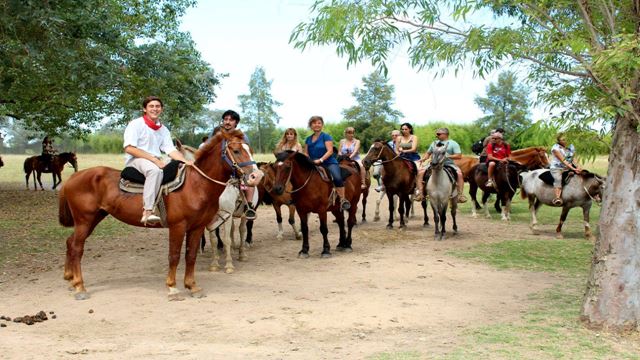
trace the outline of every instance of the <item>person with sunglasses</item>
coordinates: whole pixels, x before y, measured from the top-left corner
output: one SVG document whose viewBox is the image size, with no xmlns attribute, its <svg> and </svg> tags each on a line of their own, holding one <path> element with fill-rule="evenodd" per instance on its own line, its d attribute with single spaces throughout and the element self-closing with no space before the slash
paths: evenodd
<svg viewBox="0 0 640 360">
<path fill-rule="evenodd" d="M 431 156 L 437 144 L 443 144 L 447 146 L 447 157 L 445 160 L 444 165 L 455 169 L 457 176 L 457 185 L 458 203 L 464 203 L 468 201 L 464 194 L 464 182 L 462 172 L 458 166 L 456 166 L 453 160 L 462 158 L 460 145 L 456 141 L 449 139 L 449 132 L 448 128 L 440 128 L 436 130 L 437 140 L 432 142 L 426 152 L 424 157 L 421 159 L 422 163 L 426 162 Z M 416 189 L 414 197 L 414 201 L 421 201 L 425 198 L 423 196 L 425 183 L 422 179 L 424 178 L 424 173 L 428 170 L 428 166 L 420 169 L 416 183 Z"/>
</svg>

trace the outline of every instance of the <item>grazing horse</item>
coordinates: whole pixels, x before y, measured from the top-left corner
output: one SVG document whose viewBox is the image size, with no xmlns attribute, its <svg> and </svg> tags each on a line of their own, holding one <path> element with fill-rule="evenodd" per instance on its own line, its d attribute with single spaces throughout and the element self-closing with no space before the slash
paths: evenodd
<svg viewBox="0 0 640 360">
<path fill-rule="evenodd" d="M 530 227 L 535 235 L 537 231 L 537 211 L 542 204 L 557 207 L 562 207 L 560 219 L 556 229 L 556 237 L 563 238 L 561 231 L 570 209 L 574 207 L 582 207 L 584 224 L 585 236 L 588 239 L 592 239 L 592 234 L 589 223 L 589 215 L 591 206 L 593 201 L 599 202 L 604 190 L 605 178 L 590 172 L 584 171 L 578 175 L 573 175 L 563 187 L 562 195 L 563 205 L 554 205 L 553 200 L 555 197 L 553 186 L 545 183 L 540 177 L 543 173 L 549 173 L 548 169 L 541 169 L 522 173 L 522 188 L 521 195 L 523 199 L 528 198 L 531 215 L 531 220 Z"/>
<path fill-rule="evenodd" d="M 445 236 L 446 212 L 450 201 L 451 203 L 451 215 L 453 223 L 453 232 L 457 233 L 456 213 L 457 211 L 458 194 L 452 198 L 452 194 L 456 185 L 455 174 L 448 174 L 444 167 L 444 163 L 446 159 L 446 153 L 447 145 L 435 146 L 431 159 L 431 174 L 425 188 L 426 192 L 429 197 L 433 213 L 435 232 L 435 240 L 444 240 Z"/>
<path fill-rule="evenodd" d="M 69 163 L 74 167 L 74 172 L 78 172 L 77 155 L 73 152 L 65 152 L 52 156 L 50 165 L 47 169 L 47 164 L 41 155 L 29 157 L 30 158 L 25 159 L 23 167 L 26 174 L 25 176 L 27 191 L 29 188 L 29 179 L 32 173 L 34 174 L 34 190 L 37 190 L 36 178 L 42 190 L 44 190 L 41 180 L 41 173 L 52 173 L 53 183 L 52 189 L 55 189 L 61 182 L 61 172 L 63 171 L 65 163 Z"/>
<path fill-rule="evenodd" d="M 371 184 L 371 177 L 369 169 L 365 169 L 365 188 L 361 189 L 362 199 L 362 212 L 361 223 L 367 223 L 366 216 L 366 208 L 367 200 Z M 348 157 L 348 155 L 338 155 L 337 160 L 341 165 L 348 166 L 352 166 L 359 170 L 360 165 L 354 160 Z M 337 150 L 334 150 L 334 153 L 337 153 Z"/>
<path fill-rule="evenodd" d="M 548 166 L 549 161 L 544 147 L 531 147 L 511 152 L 509 166 L 499 166 L 496 170 L 494 177 L 496 181 L 496 186 L 488 188 L 485 185 L 488 179 L 486 164 L 477 164 L 472 170 L 473 176 L 469 177 L 468 181 L 470 186 L 469 192 L 474 204 L 472 207 L 472 216 L 477 217 L 477 210 L 484 208 L 486 218 L 490 217 L 487 205 L 487 201 L 491 193 L 498 194 L 494 206 L 497 212 L 501 214 L 501 218 L 506 221 L 510 220 L 510 205 L 517 188 L 520 186 L 518 173 L 525 170 L 534 170 Z M 476 196 L 478 187 L 483 191 L 482 208 L 478 202 Z M 500 206 L 501 204 L 506 208 L 504 209 Z"/>
<path fill-rule="evenodd" d="M 411 205 L 410 196 L 413 192 L 415 186 L 416 172 L 409 167 L 404 159 L 395 154 L 389 145 L 382 141 L 375 141 L 370 148 L 363 160 L 365 168 L 371 167 L 374 162 L 380 161 L 384 170 L 382 177 L 389 205 L 389 221 L 386 229 L 393 229 L 394 213 L 394 205 L 393 196 L 398 194 L 399 200 L 398 210 L 400 219 L 400 228 L 405 228 L 405 214 L 408 218 Z M 425 224 L 428 224 L 428 219 L 425 211 Z M 426 201 L 422 207 L 426 210 Z"/>
<path fill-rule="evenodd" d="M 320 231 L 323 237 L 323 246 L 322 257 L 331 257 L 330 246 L 328 239 L 327 210 L 332 212 L 339 227 L 339 242 L 335 250 L 342 251 L 352 251 L 352 229 L 357 220 L 357 206 L 361 192 L 361 181 L 359 171 L 352 167 L 340 166 L 343 174 L 346 199 L 351 203 L 347 222 L 348 228 L 345 234 L 344 221 L 344 214 L 340 207 L 337 194 L 334 198 L 335 191 L 331 180 L 325 180 L 316 166 L 309 157 L 301 153 L 289 151 L 281 153 L 276 156 L 275 171 L 275 178 L 273 190 L 276 194 L 284 194 L 287 182 L 290 182 L 293 188 L 290 192 L 300 219 L 303 238 L 303 244 L 298 256 L 308 258 L 309 256 L 308 213 L 317 213 L 320 221 Z M 350 174 L 344 177 L 345 172 Z"/>
<path fill-rule="evenodd" d="M 244 147 L 243 133 L 238 130 L 227 132 L 220 132 L 206 143 L 204 147 L 197 152 L 194 167 L 186 167 L 184 184 L 177 190 L 163 196 L 166 207 L 166 220 L 169 230 L 169 268 L 166 282 L 169 292 L 169 300 L 183 300 L 176 286 L 176 272 L 179 261 L 183 241 L 186 237 L 187 245 L 185 255 L 186 266 L 184 280 L 184 286 L 195 296 L 201 296 L 203 290 L 195 284 L 195 265 L 199 241 L 205 227 L 218 211 L 218 200 L 228 181 L 233 175 L 245 179 L 253 175 L 255 163 L 251 163 L 251 157 Z M 75 290 L 75 298 L 79 300 L 87 299 L 89 296 L 85 288 L 81 270 L 81 262 L 85 241 L 97 225 L 108 215 L 128 224 L 142 227 L 140 220 L 140 212 L 142 208 L 142 194 L 126 193 L 119 189 L 120 171 L 109 167 L 95 167 L 73 174 L 59 192 L 59 221 L 63 226 L 75 228 L 67 240 L 67 250 L 64 271 L 64 279 L 69 280 L 71 285 Z M 162 227 L 160 223 L 151 227 Z"/>
</svg>

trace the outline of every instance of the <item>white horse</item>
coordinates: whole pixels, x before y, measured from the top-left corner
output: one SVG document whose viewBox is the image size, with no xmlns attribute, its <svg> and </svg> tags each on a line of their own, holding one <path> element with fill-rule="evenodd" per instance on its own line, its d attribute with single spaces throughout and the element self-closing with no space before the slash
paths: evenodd
<svg viewBox="0 0 640 360">
<path fill-rule="evenodd" d="M 433 212 L 433 218 L 435 230 L 435 240 L 444 240 L 446 231 L 445 229 L 446 219 L 446 213 L 450 201 L 451 203 L 451 214 L 453 225 L 453 231 L 457 234 L 456 211 L 457 213 L 458 194 L 453 195 L 456 185 L 455 181 L 450 178 L 444 167 L 446 156 L 447 145 L 440 144 L 434 148 L 431 159 L 431 174 L 426 185 L 426 192 L 429 198 Z"/>
<path fill-rule="evenodd" d="M 528 198 L 529 202 L 529 209 L 531 213 L 531 220 L 530 227 L 533 233 L 537 234 L 537 211 L 542 204 L 557 207 L 562 207 L 562 211 L 559 223 L 556 229 L 556 238 L 563 238 L 561 231 L 563 224 L 567 217 L 569 210 L 574 207 L 582 207 L 585 233 L 585 236 L 588 240 L 593 238 L 589 222 L 589 213 L 593 201 L 600 202 L 604 189 L 605 179 L 595 174 L 585 171 L 579 175 L 573 175 L 564 186 L 562 192 L 563 205 L 553 205 L 553 200 L 555 197 L 553 186 L 540 179 L 540 175 L 550 177 L 549 169 L 540 169 L 522 173 L 521 195 L 523 199 Z"/>
</svg>

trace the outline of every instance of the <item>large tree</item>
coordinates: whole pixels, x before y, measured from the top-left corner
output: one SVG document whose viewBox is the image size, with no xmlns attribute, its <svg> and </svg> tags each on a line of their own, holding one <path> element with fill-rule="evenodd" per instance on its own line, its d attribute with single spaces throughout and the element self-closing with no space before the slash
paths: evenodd
<svg viewBox="0 0 640 360">
<path fill-rule="evenodd" d="M 349 65 L 367 59 L 384 69 L 389 54 L 395 47 L 406 46 L 411 64 L 419 69 L 448 68 L 457 71 L 469 66 L 480 76 L 507 63 L 516 63 L 529 67 L 530 79 L 535 82 L 541 100 L 554 107 L 566 109 L 564 120 L 586 124 L 599 120 L 611 121 L 613 134 L 606 187 L 591 270 L 582 309 L 582 318 L 593 326 L 621 329 L 637 329 L 640 325 L 640 216 L 640 153 L 639 148 L 640 98 L 640 5 L 637 1 L 567 0 L 496 0 L 492 1 L 382 0 L 357 1 L 334 0 L 316 2 L 312 8 L 313 18 L 307 23 L 301 23 L 294 30 L 290 41 L 300 50 L 311 45 L 334 45 L 339 55 L 347 56 Z"/>
<path fill-rule="evenodd" d="M 389 137 L 389 132 L 393 129 L 397 127 L 398 121 L 403 115 L 400 111 L 393 109 L 394 99 L 394 86 L 389 84 L 387 77 L 376 71 L 362 78 L 363 88 L 355 88 L 352 94 L 357 104 L 345 110 L 342 113 L 348 123 L 356 129 L 357 136 L 363 141 L 364 149 L 374 140 L 379 138 L 384 139 Z"/>
<path fill-rule="evenodd" d="M 149 95 L 162 96 L 165 103 L 165 120 L 173 124 L 214 99 L 214 88 L 218 83 L 219 78 L 201 58 L 188 34 L 178 32 L 179 18 L 194 1 L 190 0 L 164 0 L 152 1 L 140 0 L 32 1 L 0 0 L 0 116 L 12 117 L 27 127 L 54 134 L 67 133 L 82 134 L 107 117 L 123 121 L 140 112 L 143 97 Z"/>
<path fill-rule="evenodd" d="M 242 121 L 241 125 L 246 129 L 252 145 L 257 151 L 262 153 L 272 151 L 274 147 L 276 126 L 280 119 L 274 108 L 283 104 L 273 99 L 271 92 L 272 81 L 267 81 L 264 67 L 257 67 L 250 79 L 249 86 L 249 94 L 241 95 L 238 97 L 242 108 Z"/>
<path fill-rule="evenodd" d="M 523 84 L 519 84 L 516 76 L 513 72 L 507 71 L 499 74 L 497 81 L 489 84 L 486 89 L 486 97 L 476 96 L 474 100 L 476 104 L 486 115 L 476 120 L 476 124 L 481 127 L 484 131 L 497 128 L 503 128 L 511 134 L 517 134 L 529 128 L 531 124 L 529 107 L 530 103 L 528 97 L 531 90 Z"/>
</svg>

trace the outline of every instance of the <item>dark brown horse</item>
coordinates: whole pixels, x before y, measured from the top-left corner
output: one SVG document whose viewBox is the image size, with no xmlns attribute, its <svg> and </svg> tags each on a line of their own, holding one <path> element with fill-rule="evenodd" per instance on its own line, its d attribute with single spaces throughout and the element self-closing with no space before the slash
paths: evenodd
<svg viewBox="0 0 640 360">
<path fill-rule="evenodd" d="M 301 153 L 289 151 L 276 155 L 274 193 L 283 194 L 289 181 L 293 188 L 290 192 L 300 219 L 303 242 L 299 257 L 309 257 L 308 213 L 317 213 L 320 221 L 320 231 L 323 237 L 323 246 L 322 257 L 331 257 L 330 246 L 328 239 L 327 211 L 331 211 L 335 217 L 339 228 L 339 242 L 335 250 L 342 251 L 352 251 L 352 228 L 356 224 L 357 206 L 361 192 L 361 179 L 358 171 L 352 167 L 340 167 L 351 175 L 344 178 L 345 198 L 351 203 L 347 224 L 348 228 L 345 233 L 344 220 L 344 214 L 337 199 L 330 201 L 333 190 L 333 182 L 324 180 L 314 164 L 309 157 Z"/>
<path fill-rule="evenodd" d="M 488 179 L 486 164 L 479 164 L 473 167 L 472 172 L 473 176 L 469 177 L 469 182 L 470 188 L 469 192 L 474 203 L 472 210 L 472 216 L 477 217 L 476 210 L 484 208 L 486 218 L 490 217 L 488 208 L 486 204 L 491 193 L 497 194 L 497 198 L 494 206 L 497 212 L 501 213 L 502 219 L 506 221 L 510 220 L 510 207 L 511 201 L 517 189 L 520 185 L 519 178 L 519 173 L 526 170 L 532 170 L 542 168 L 548 166 L 549 162 L 544 147 L 532 147 L 524 149 L 513 151 L 508 165 L 500 164 L 496 167 L 494 175 L 495 180 L 495 187 L 486 187 L 485 185 Z M 478 187 L 483 191 L 482 206 L 477 202 L 476 195 Z M 501 205 L 505 207 L 504 210 Z"/>
<path fill-rule="evenodd" d="M 258 187 L 260 202 L 268 205 L 272 205 L 276 213 L 276 218 L 278 226 L 278 231 L 276 237 L 277 240 L 283 240 L 282 212 L 281 207 L 286 205 L 289 213 L 288 222 L 291 226 L 296 240 L 302 240 L 302 234 L 295 224 L 295 207 L 290 191 L 293 189 L 290 183 L 286 185 L 285 191 L 281 194 L 277 194 L 273 189 L 275 182 L 275 167 L 273 163 L 263 163 L 258 166 L 263 171 L 264 176 Z M 250 242 L 249 235 L 247 235 L 247 241 Z M 250 221 L 252 226 L 253 222 L 254 221 Z M 249 221 L 246 225 L 249 226 Z M 248 228 L 248 234 L 250 233 Z"/>
<path fill-rule="evenodd" d="M 33 172 L 34 178 L 34 190 L 37 190 L 36 178 L 40 186 L 41 190 L 44 190 L 41 180 L 41 173 L 52 173 L 53 183 L 52 189 L 55 189 L 61 182 L 61 172 L 63 171 L 65 163 L 69 163 L 74 167 L 74 172 L 78 172 L 77 155 L 73 152 L 65 152 L 57 155 L 53 155 L 50 162 L 47 167 L 47 162 L 42 155 L 34 156 L 25 159 L 23 167 L 25 172 L 25 178 L 27 191 L 29 187 L 29 178 Z"/>
<path fill-rule="evenodd" d="M 384 141 L 375 141 L 364 158 L 363 163 L 367 169 L 376 161 L 380 160 L 384 170 L 382 177 L 389 205 L 389 221 L 386 229 L 393 229 L 393 218 L 394 208 L 393 196 L 397 195 L 399 199 L 399 203 L 398 210 L 400 218 L 400 228 L 406 227 L 405 216 L 408 218 L 411 205 L 410 196 L 413 192 L 415 185 L 416 172 L 409 167 L 405 160 L 396 155 L 390 147 Z M 426 202 L 422 201 L 422 205 L 424 213 L 424 225 L 428 225 L 428 219 L 426 211 Z"/>
<path fill-rule="evenodd" d="M 242 131 L 220 132 L 196 153 L 195 168 L 187 167 L 185 184 L 179 189 L 165 196 L 166 216 L 169 229 L 169 269 L 166 281 L 170 300 L 178 300 L 182 299 L 176 285 L 176 273 L 183 241 L 186 236 L 187 248 L 185 255 L 186 263 L 184 285 L 195 296 L 202 294 L 202 289 L 196 286 L 194 270 L 199 241 L 206 225 L 211 221 L 218 210 L 218 199 L 225 188 L 225 184 L 234 173 L 247 177 L 255 164 L 250 161 L 250 155 L 243 147 L 244 142 Z M 134 226 L 144 226 L 140 221 L 140 215 L 142 208 L 142 194 L 125 193 L 119 189 L 120 171 L 112 168 L 104 167 L 95 167 L 75 173 L 63 186 L 59 194 L 59 221 L 64 226 L 75 228 L 67 240 L 67 251 L 63 277 L 75 288 L 75 298 L 81 300 L 89 297 L 84 285 L 81 269 L 81 262 L 85 241 L 95 228 L 106 216 L 111 215 L 121 221 Z"/>
<path fill-rule="evenodd" d="M 0 157 L 0 167 L 4 166 L 4 163 L 1 156 Z"/>
</svg>

